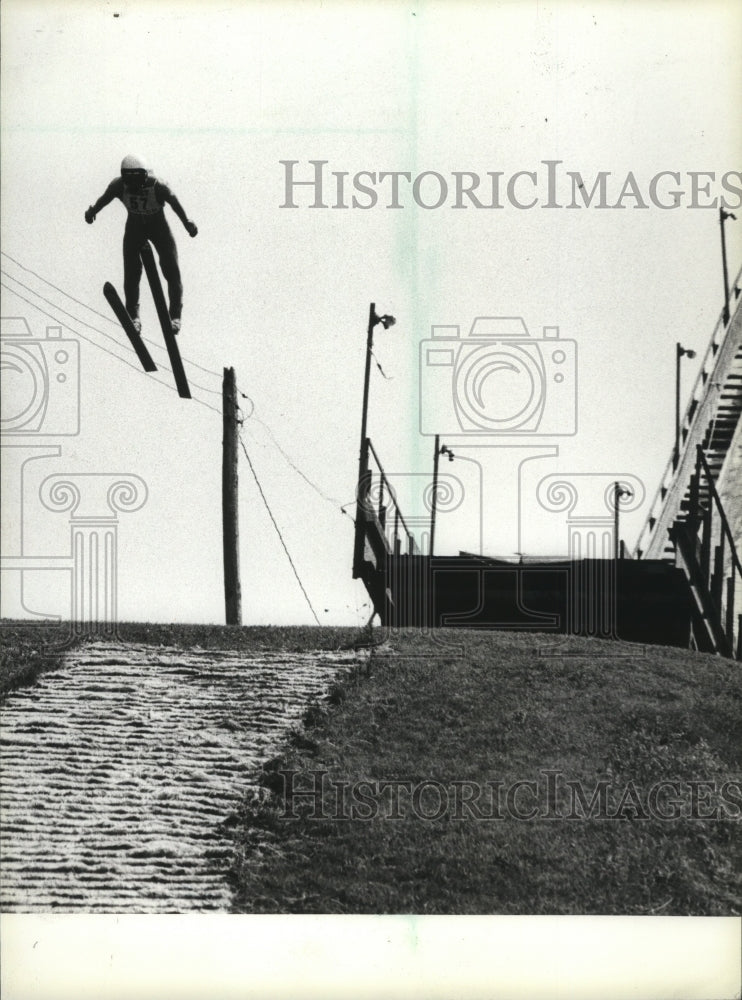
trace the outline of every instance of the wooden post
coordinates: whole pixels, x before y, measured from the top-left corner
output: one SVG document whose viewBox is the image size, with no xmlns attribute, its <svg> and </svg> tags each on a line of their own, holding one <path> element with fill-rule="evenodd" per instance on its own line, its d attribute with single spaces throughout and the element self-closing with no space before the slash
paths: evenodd
<svg viewBox="0 0 742 1000">
<path fill-rule="evenodd" d="M 726 605 L 725 626 L 727 638 L 730 650 L 734 651 L 734 607 L 735 585 L 735 573 L 733 564 L 730 568 L 730 575 L 726 581 Z"/>
<path fill-rule="evenodd" d="M 226 625 L 242 625 L 241 593 L 239 565 L 238 498 L 238 412 L 235 372 L 233 368 L 225 368 L 223 375 L 223 431 L 222 486 L 223 547 Z"/>
<path fill-rule="evenodd" d="M 703 513 L 701 525 L 701 541 L 700 564 L 702 580 L 704 587 L 708 588 L 710 583 L 711 555 L 711 542 L 713 526 L 712 521 L 712 499 L 709 495 L 708 502 L 708 506 Z"/>
<path fill-rule="evenodd" d="M 719 614 L 721 625 L 723 587 L 724 583 L 724 549 L 723 544 L 724 536 L 722 531 L 721 538 L 721 542 L 714 547 L 713 566 L 710 588 L 712 599 Z"/>
<path fill-rule="evenodd" d="M 431 503 L 429 555 L 432 559 L 434 552 L 435 531 L 436 523 L 437 499 L 438 481 L 438 475 L 440 448 L 440 436 L 436 434 L 434 445 L 434 454 L 433 481 Z"/>
</svg>

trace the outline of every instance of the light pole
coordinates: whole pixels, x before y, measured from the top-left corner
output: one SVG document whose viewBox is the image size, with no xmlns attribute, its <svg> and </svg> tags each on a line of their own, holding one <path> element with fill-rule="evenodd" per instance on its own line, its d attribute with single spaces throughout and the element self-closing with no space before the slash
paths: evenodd
<svg viewBox="0 0 742 1000">
<path fill-rule="evenodd" d="M 373 332 L 376 325 L 380 322 L 385 330 L 394 325 L 396 321 L 394 317 L 389 315 L 377 316 L 375 309 L 375 304 L 371 303 L 369 311 L 364 378 L 359 464 L 353 568 L 353 578 L 361 576 L 361 567 L 363 559 L 365 513 L 366 499 L 370 485 L 369 480 L 367 426 L 371 362 L 373 347 Z"/>
<path fill-rule="evenodd" d="M 622 487 L 620 481 L 615 481 L 614 488 L 614 560 L 618 561 L 620 553 L 619 528 L 619 514 L 620 500 L 624 497 L 629 498 L 633 496 L 632 490 Z"/>
<path fill-rule="evenodd" d="M 723 321 L 725 327 L 729 322 L 730 317 L 729 296 L 729 287 L 724 226 L 725 220 L 730 218 L 736 221 L 736 216 L 732 213 L 720 207 L 719 212 L 719 216 L 721 239 L 722 260 L 724 289 L 724 298 Z"/>
<path fill-rule="evenodd" d="M 437 506 L 438 473 L 439 461 L 440 454 L 447 454 L 449 462 L 453 461 L 455 457 L 453 453 L 448 447 L 444 445 L 440 448 L 440 436 L 436 434 L 435 439 L 433 485 L 431 503 L 431 517 L 430 538 L 429 555 L 432 559 L 434 552 L 434 546 Z"/>
<path fill-rule="evenodd" d="M 695 358 L 696 354 L 694 350 L 683 348 L 679 342 L 676 343 L 675 414 L 675 442 L 673 464 L 673 468 L 677 468 L 680 452 L 680 381 L 681 359 L 684 355 L 691 359 Z"/>
</svg>

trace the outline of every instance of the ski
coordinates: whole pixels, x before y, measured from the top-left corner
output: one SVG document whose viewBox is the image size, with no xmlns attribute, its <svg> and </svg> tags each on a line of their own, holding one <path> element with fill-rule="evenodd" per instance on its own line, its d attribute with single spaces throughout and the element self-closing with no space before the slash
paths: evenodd
<svg viewBox="0 0 742 1000">
<path fill-rule="evenodd" d="M 140 254 L 148 279 L 157 311 L 178 392 L 182 398 L 192 398 L 183 366 L 175 335 L 172 331 L 171 320 L 151 246 L 147 241 L 141 249 Z"/>
<path fill-rule="evenodd" d="M 107 281 L 103 288 L 103 293 L 132 345 L 145 371 L 150 372 L 157 371 L 157 367 L 139 334 L 133 324 L 131 319 L 114 286 Z"/>
</svg>

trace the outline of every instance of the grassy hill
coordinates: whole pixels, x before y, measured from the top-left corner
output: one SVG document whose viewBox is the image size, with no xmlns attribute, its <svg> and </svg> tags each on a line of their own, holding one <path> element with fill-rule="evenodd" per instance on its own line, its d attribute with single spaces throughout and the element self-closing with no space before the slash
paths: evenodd
<svg viewBox="0 0 742 1000">
<path fill-rule="evenodd" d="M 336 686 L 327 704 L 308 711 L 305 726 L 280 758 L 268 764 L 263 775 L 266 797 L 247 806 L 237 836 L 243 856 L 235 871 L 238 910 L 245 912 L 596 914 L 741 914 L 742 872 L 738 834 L 742 803 L 740 780 L 740 663 L 681 650 L 571 638 L 549 651 L 545 635 L 444 630 L 432 635 L 410 632 L 377 647 L 368 666 Z"/>
<path fill-rule="evenodd" d="M 275 628 L 123 624 L 118 631 L 120 639 L 155 644 L 258 650 L 358 648 L 366 660 L 334 687 L 327 701 L 312 707 L 282 755 L 264 766 L 263 789 L 230 824 L 238 852 L 234 871 L 235 909 L 241 912 L 511 914 L 563 913 L 736 915 L 742 913 L 742 869 L 738 834 L 742 807 L 740 776 L 740 663 L 676 649 L 519 633 L 446 630 L 386 635 L 382 630 Z M 5 693 L 58 663 L 67 632 L 5 622 L 0 630 L 0 692 Z"/>
</svg>

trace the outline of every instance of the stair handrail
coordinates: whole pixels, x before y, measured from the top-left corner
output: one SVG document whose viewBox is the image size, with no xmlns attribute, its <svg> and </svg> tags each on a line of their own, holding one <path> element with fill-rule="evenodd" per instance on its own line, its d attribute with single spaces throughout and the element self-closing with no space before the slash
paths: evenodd
<svg viewBox="0 0 742 1000">
<path fill-rule="evenodd" d="M 701 409 L 702 394 L 696 403 L 696 391 L 711 378 L 713 367 L 706 373 L 707 363 L 720 354 L 723 345 L 732 328 L 737 311 L 742 307 L 742 296 L 740 296 L 735 310 L 728 323 L 724 323 L 724 309 L 721 310 L 693 386 L 687 405 L 680 423 L 679 449 L 676 455 L 674 446 L 649 509 L 647 517 L 633 551 L 633 556 L 638 559 L 646 548 L 642 542 L 647 532 L 650 536 L 659 517 L 674 480 L 681 474 L 683 463 L 682 459 L 687 452 L 691 439 L 691 431 Z M 734 290 L 742 279 L 742 265 L 731 286 Z M 716 339 L 721 329 L 722 336 Z"/>
<path fill-rule="evenodd" d="M 720 497 L 715 485 L 712 473 L 702 449 L 699 445 L 697 454 L 706 476 L 707 481 L 709 485 L 711 497 L 715 503 L 720 516 L 723 530 L 729 544 L 730 552 L 734 566 L 742 579 L 742 563 L 737 552 L 735 541 Z"/>
<path fill-rule="evenodd" d="M 701 445 L 696 445 L 696 467 L 690 483 L 690 499 L 687 519 L 680 521 L 676 520 L 669 530 L 670 537 L 675 547 L 676 555 L 689 581 L 697 610 L 699 628 L 704 629 L 702 644 L 696 647 L 704 651 L 706 641 L 710 642 L 710 651 L 742 659 L 742 614 L 735 615 L 737 600 L 736 578 L 742 583 L 742 565 L 721 498 L 714 482 L 712 471 Z M 702 496 L 702 481 L 704 477 L 709 490 Z M 730 561 L 725 560 L 725 542 L 729 545 Z M 715 511 L 719 518 L 714 520 Z"/>
<path fill-rule="evenodd" d="M 399 507 L 397 501 L 396 494 L 386 474 L 380 459 L 374 447 L 370 438 L 366 438 L 366 444 L 369 452 L 373 457 L 378 470 L 382 487 L 382 496 L 384 487 L 386 487 L 388 494 L 394 503 L 395 511 L 395 542 L 398 536 L 398 525 L 401 524 L 407 537 L 408 545 L 408 554 L 414 554 L 417 546 L 413 532 L 409 528 Z"/>
</svg>

